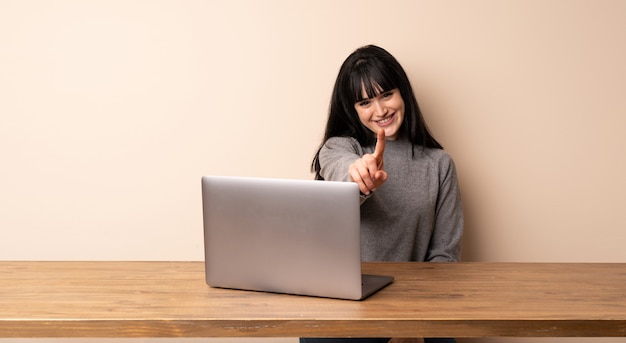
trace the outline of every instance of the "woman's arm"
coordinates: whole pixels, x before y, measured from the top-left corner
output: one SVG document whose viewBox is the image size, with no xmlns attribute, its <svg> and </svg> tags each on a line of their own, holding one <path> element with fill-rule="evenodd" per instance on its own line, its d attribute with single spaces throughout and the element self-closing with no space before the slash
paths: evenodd
<svg viewBox="0 0 626 343">
<path fill-rule="evenodd" d="M 325 180 L 342 181 L 351 181 L 357 183 L 361 192 L 365 195 L 371 194 L 387 180 L 387 174 L 384 170 L 384 163 L 383 158 L 385 146 L 385 134 L 383 130 L 378 131 L 378 139 L 373 153 L 364 153 L 362 148 L 355 139 L 344 137 L 334 137 L 328 140 L 320 151 L 319 160 L 321 169 L 320 174 Z"/>
<path fill-rule="evenodd" d="M 440 161 L 440 180 L 441 180 L 436 208 L 435 219 L 435 225 L 431 239 L 431 248 L 426 258 L 428 261 L 437 262 L 456 262 L 460 261 L 461 247 L 461 242 L 464 225 L 464 219 L 462 202 L 455 165 L 452 159 L 449 157 Z"/>
</svg>

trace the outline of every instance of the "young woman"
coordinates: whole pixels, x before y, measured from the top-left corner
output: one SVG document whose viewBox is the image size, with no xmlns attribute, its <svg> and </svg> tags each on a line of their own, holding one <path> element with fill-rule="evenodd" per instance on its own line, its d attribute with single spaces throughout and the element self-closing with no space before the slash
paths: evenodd
<svg viewBox="0 0 626 343">
<path fill-rule="evenodd" d="M 384 49 L 370 45 L 357 49 L 342 64 L 332 93 L 328 120 L 323 140 L 313 160 L 312 170 L 320 180 L 346 181 L 357 182 L 361 191 L 361 250 L 363 261 L 410 261 L 455 262 L 460 260 L 460 245 L 463 229 L 463 210 L 454 162 L 430 133 L 422 115 L 407 75 L 396 59 Z M 320 339 L 301 339 L 301 342 L 318 342 Z M 376 339 L 370 341 L 360 339 L 352 342 L 382 342 Z M 454 342 L 454 339 L 438 340 L 431 342 Z"/>
</svg>

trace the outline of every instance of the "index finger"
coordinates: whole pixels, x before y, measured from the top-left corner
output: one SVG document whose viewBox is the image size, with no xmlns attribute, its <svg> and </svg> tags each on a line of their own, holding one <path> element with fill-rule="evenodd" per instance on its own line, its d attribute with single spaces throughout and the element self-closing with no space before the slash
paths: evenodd
<svg viewBox="0 0 626 343">
<path fill-rule="evenodd" d="M 382 130 L 378 130 L 377 135 L 377 142 L 375 148 L 375 150 L 373 154 L 376 159 L 378 162 L 382 161 L 384 151 L 385 147 L 385 131 L 381 129 Z"/>
</svg>

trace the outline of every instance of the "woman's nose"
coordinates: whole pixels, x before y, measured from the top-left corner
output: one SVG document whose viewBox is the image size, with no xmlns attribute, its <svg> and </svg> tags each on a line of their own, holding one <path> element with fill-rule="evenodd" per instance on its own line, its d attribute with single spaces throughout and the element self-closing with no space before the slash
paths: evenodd
<svg viewBox="0 0 626 343">
<path fill-rule="evenodd" d="M 374 103 L 375 107 L 375 111 L 377 116 L 383 116 L 385 115 L 387 110 L 383 103 L 380 101 L 375 101 Z"/>
</svg>

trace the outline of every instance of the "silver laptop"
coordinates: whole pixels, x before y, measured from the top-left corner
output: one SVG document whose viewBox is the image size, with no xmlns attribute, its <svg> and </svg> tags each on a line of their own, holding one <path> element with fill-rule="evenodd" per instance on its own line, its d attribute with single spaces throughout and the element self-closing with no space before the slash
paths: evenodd
<svg viewBox="0 0 626 343">
<path fill-rule="evenodd" d="M 393 276 L 361 275 L 359 189 L 355 183 L 345 182 L 215 176 L 203 176 L 202 184 L 206 283 L 211 286 L 216 287 L 358 300 L 363 299 L 392 282 Z"/>
</svg>

